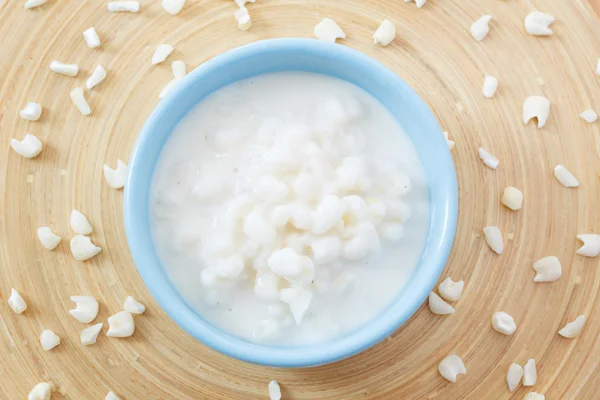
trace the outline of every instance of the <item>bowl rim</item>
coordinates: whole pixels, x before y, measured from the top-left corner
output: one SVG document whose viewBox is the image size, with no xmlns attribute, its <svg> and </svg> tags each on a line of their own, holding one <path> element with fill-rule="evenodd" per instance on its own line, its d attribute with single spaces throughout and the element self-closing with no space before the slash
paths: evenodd
<svg viewBox="0 0 600 400">
<path fill-rule="evenodd" d="M 137 139 L 130 158 L 127 180 L 124 191 L 124 219 L 128 244 L 135 264 L 148 290 L 167 315 L 189 334 L 202 343 L 223 354 L 248 362 L 261 365 L 279 367 L 305 367 L 321 365 L 347 358 L 371 347 L 391 334 L 409 319 L 423 303 L 441 275 L 454 241 L 458 211 L 458 189 L 455 169 L 450 152 L 436 154 L 445 168 L 439 172 L 444 175 L 444 200 L 440 207 L 441 213 L 430 216 L 427 244 L 435 218 L 440 225 L 440 238 L 436 242 L 436 251 L 422 255 L 416 268 L 423 264 L 425 256 L 431 268 L 427 272 L 426 281 L 402 312 L 391 313 L 391 318 L 383 319 L 389 312 L 383 310 L 366 325 L 345 336 L 323 344 L 292 347 L 267 346 L 249 342 L 231 335 L 207 322 L 188 305 L 169 280 L 160 262 L 155 255 L 153 243 L 148 244 L 142 237 L 145 233 L 139 223 L 141 201 L 148 201 L 148 194 L 140 194 L 136 183 L 148 172 L 144 168 L 144 150 L 153 138 L 156 120 L 169 115 L 179 96 L 198 82 L 241 58 L 260 54 L 294 50 L 316 56 L 333 52 L 342 59 L 348 59 L 365 70 L 375 71 L 401 88 L 403 95 L 409 97 L 414 106 L 440 134 L 433 138 L 437 148 L 447 148 L 445 140 L 433 114 L 418 94 L 399 76 L 380 62 L 361 52 L 345 46 L 312 39 L 287 38 L 257 41 L 227 51 L 212 58 L 191 72 L 160 101 L 146 121 Z M 399 302 L 400 292 L 388 308 Z M 155 166 L 157 160 L 153 160 L 150 165 Z"/>
</svg>

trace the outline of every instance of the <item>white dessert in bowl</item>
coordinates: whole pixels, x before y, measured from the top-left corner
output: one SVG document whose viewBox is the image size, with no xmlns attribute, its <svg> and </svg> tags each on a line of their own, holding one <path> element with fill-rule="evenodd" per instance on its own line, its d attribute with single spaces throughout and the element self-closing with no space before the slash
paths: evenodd
<svg viewBox="0 0 600 400">
<path fill-rule="evenodd" d="M 370 58 L 345 47 L 300 39 L 284 39 L 254 43 L 221 55 L 189 74 L 159 105 L 145 125 L 132 156 L 125 192 L 125 217 L 128 239 L 138 269 L 155 298 L 173 319 L 195 337 L 219 351 L 247 361 L 274 366 L 303 366 L 323 364 L 355 354 L 389 335 L 418 309 L 440 275 L 452 242 L 456 220 L 456 180 L 449 152 L 437 123 L 423 102 L 400 78 Z"/>
<path fill-rule="evenodd" d="M 330 76 L 301 72 L 279 72 L 251 77 L 217 90 L 193 108 L 176 127 L 158 159 L 150 199 L 150 218 L 154 243 L 164 268 L 187 302 L 204 318 L 226 331 L 247 340 L 282 345 L 303 345 L 323 342 L 346 334 L 371 320 L 401 291 L 416 266 L 424 246 L 429 224 L 429 193 L 418 154 L 397 121 L 381 103 L 356 86 Z"/>
</svg>

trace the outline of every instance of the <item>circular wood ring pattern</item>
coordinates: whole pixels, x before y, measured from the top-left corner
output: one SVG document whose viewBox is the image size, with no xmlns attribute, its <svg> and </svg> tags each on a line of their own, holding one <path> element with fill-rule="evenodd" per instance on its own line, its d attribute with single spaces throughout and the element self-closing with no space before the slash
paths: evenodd
<svg viewBox="0 0 600 400">
<path fill-rule="evenodd" d="M 22 399 L 41 380 L 51 381 L 57 387 L 52 399 L 102 399 L 110 389 L 124 399 L 267 399 L 267 382 L 276 378 L 282 385 L 284 399 L 522 399 L 529 390 L 545 394 L 547 399 L 594 399 L 600 391 L 600 309 L 600 261 L 575 255 L 578 234 L 600 231 L 600 131 L 597 124 L 586 124 L 578 115 L 587 108 L 600 109 L 600 78 L 594 72 L 600 52 L 599 0 L 495 0 L 461 1 L 430 0 L 420 9 L 399 0 L 260 0 L 248 6 L 254 24 L 248 33 L 239 30 L 234 19 L 235 4 L 229 0 L 189 0 L 179 16 L 165 14 L 158 0 L 142 0 L 139 14 L 106 12 L 106 1 L 53 0 L 34 10 L 23 9 L 24 0 L 0 0 L 0 155 L 0 283 L 0 399 Z M 127 160 L 141 126 L 158 101 L 158 93 L 172 77 L 170 62 L 182 58 L 190 70 L 223 51 L 256 40 L 280 37 L 311 37 L 314 25 L 324 17 L 334 18 L 348 35 L 342 42 L 379 60 L 401 75 L 427 102 L 457 145 L 453 151 L 460 188 L 460 213 L 455 245 L 443 276 L 466 281 L 465 292 L 453 316 L 434 316 L 424 305 L 408 323 L 383 342 L 354 358 L 322 367 L 297 370 L 279 370 L 249 365 L 218 354 L 188 336 L 165 315 L 146 290 L 129 255 L 122 219 L 122 191 L 111 190 L 102 179 L 102 163 L 115 166 L 117 159 Z M 78 337 L 84 326 L 68 315 L 73 294 L 94 295 L 100 302 L 99 322 L 118 311 L 129 293 L 147 305 L 147 313 L 136 318 L 137 332 L 129 339 L 106 338 L 106 325 L 96 345 L 83 348 Z M 86 263 L 75 262 L 68 249 L 70 209 L 77 208 L 88 216 L 94 228 L 92 239 L 104 249 L 100 255 Z M 69 90 L 82 84 L 98 63 L 106 66 L 108 78 L 86 95 L 94 114 L 83 118 L 70 101 Z M 535 93 L 547 96 L 552 103 L 550 119 L 543 129 L 521 123 L 522 100 Z M 504 378 L 511 362 L 522 364 L 534 357 L 538 365 L 538 385 L 509 392 Z M 524 17 L 535 8 L 557 17 L 553 36 L 544 38 L 526 35 L 523 25 Z M 551 284 L 533 284 L 533 261 L 554 254 L 563 263 L 563 278 Z M 32 161 L 20 157 L 7 146 L 10 137 L 21 138 L 27 131 L 41 138 L 46 149 Z M 463 358 L 469 373 L 453 385 L 439 377 L 437 363 L 454 351 Z M 372 33 L 385 17 L 397 24 L 397 39 L 386 49 L 372 45 Z M 514 336 L 502 336 L 491 329 L 491 315 L 500 309 L 513 315 L 519 327 Z M 495 224 L 504 232 L 505 252 L 499 257 L 485 245 L 480 229 Z M 523 209 L 515 213 L 500 205 L 501 191 L 511 184 L 526 195 Z M 35 233 L 39 225 L 50 225 L 64 240 L 52 253 L 40 247 Z M 589 318 L 580 337 L 569 341 L 555 334 L 559 328 L 582 313 Z M 582 182 L 578 189 L 564 189 L 553 176 L 553 167 L 565 164 Z M 469 35 L 470 24 L 485 13 L 493 16 L 489 36 L 478 43 Z M 6 303 L 12 286 L 20 290 L 30 306 L 23 315 L 14 315 Z M 47 66 L 54 60 L 80 64 L 80 74 L 74 79 L 52 73 Z M 45 109 L 39 122 L 22 121 L 18 112 L 29 101 L 39 101 Z M 62 338 L 62 344 L 48 353 L 40 348 L 39 333 L 50 328 Z M 160 42 L 175 45 L 175 52 L 160 66 L 151 66 L 151 56 Z M 499 91 L 492 100 L 481 96 L 484 73 L 499 77 Z M 96 50 L 87 49 L 81 32 L 94 25 L 104 45 Z M 502 161 L 497 171 L 485 167 L 476 153 L 481 145 Z"/>
</svg>

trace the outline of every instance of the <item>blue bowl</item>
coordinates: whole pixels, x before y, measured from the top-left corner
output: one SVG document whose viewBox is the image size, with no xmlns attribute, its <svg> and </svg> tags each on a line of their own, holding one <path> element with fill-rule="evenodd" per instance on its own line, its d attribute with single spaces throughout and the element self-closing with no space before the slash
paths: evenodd
<svg viewBox="0 0 600 400">
<path fill-rule="evenodd" d="M 456 177 L 453 162 L 440 128 L 433 115 L 423 101 L 400 77 L 383 65 L 362 53 L 344 46 L 310 39 L 277 39 L 257 42 L 234 49 L 209 60 L 193 71 L 161 101 L 145 123 L 130 158 L 128 179 L 125 188 L 124 213 L 127 238 L 136 265 L 145 283 L 156 300 L 171 318 L 196 339 L 222 353 L 251 363 L 279 367 L 304 367 L 320 365 L 343 359 L 367 349 L 388 336 L 410 318 L 425 300 L 441 275 L 452 245 L 456 227 L 458 202 Z M 418 265 L 406 286 L 390 305 L 368 324 L 338 339 L 324 344 L 295 347 L 276 347 L 251 343 L 230 335 L 206 321 L 188 305 L 170 281 L 156 254 L 151 234 L 149 219 L 149 196 L 154 168 L 164 145 L 172 131 L 188 111 L 210 93 L 230 83 L 263 73 L 290 70 L 325 74 L 351 82 L 370 93 L 389 109 L 410 137 L 422 161 L 430 192 L 430 224 L 426 245 Z"/>
</svg>

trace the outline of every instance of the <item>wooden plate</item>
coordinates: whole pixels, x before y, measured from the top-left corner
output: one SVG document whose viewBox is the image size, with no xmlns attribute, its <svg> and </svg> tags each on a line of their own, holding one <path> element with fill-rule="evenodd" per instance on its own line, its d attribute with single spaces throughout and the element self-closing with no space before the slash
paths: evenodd
<svg viewBox="0 0 600 400">
<path fill-rule="evenodd" d="M 600 129 L 578 117 L 585 108 L 600 109 L 599 78 L 594 72 L 600 51 L 599 1 L 577 0 L 493 0 L 463 1 L 431 0 L 421 9 L 398 0 L 261 0 L 248 5 L 254 24 L 249 32 L 238 31 L 233 15 L 236 6 L 231 0 L 189 0 L 179 16 L 165 14 L 158 0 L 142 0 L 139 14 L 107 13 L 106 1 L 52 0 L 38 9 L 23 10 L 24 0 L 0 0 L 0 169 L 0 292 L 0 399 L 23 399 L 38 381 L 51 380 L 58 389 L 52 399 L 102 399 L 110 389 L 125 399 L 267 399 L 267 382 L 277 378 L 287 399 L 520 399 L 532 389 L 551 399 L 600 399 L 600 360 L 599 260 L 576 256 L 576 235 L 600 230 L 600 157 Z M 144 287 L 129 254 L 122 221 L 122 192 L 110 189 L 102 178 L 102 163 L 115 166 L 117 159 L 127 160 L 141 126 L 158 101 L 158 93 L 171 78 L 170 61 L 181 59 L 191 68 L 228 49 L 259 39 L 282 37 L 311 37 L 314 25 L 323 17 L 335 18 L 349 36 L 342 43 L 367 53 L 395 70 L 420 93 L 457 145 L 453 151 L 460 185 L 460 216 L 455 244 L 443 277 L 466 280 L 466 288 L 453 316 L 433 316 L 425 306 L 388 340 L 353 358 L 327 366 L 298 370 L 280 370 L 253 366 L 219 355 L 188 336 L 165 315 Z M 129 339 L 106 338 L 104 329 L 95 346 L 83 347 L 78 341 L 83 325 L 68 315 L 73 294 L 94 295 L 102 304 L 97 322 L 120 310 L 129 293 L 148 305 L 146 314 L 136 318 L 137 332 Z M 91 238 L 103 248 L 101 255 L 86 263 L 75 262 L 68 249 L 70 212 L 73 207 L 88 215 L 95 230 Z M 108 69 L 108 78 L 88 95 L 93 115 L 83 118 L 69 100 L 69 90 L 82 84 L 99 62 Z M 539 381 L 534 388 L 509 393 L 504 377 L 511 362 L 522 364 L 531 357 L 537 360 Z M 522 100 L 532 94 L 544 94 L 552 103 L 550 120 L 542 130 L 521 121 Z M 563 261 L 563 278 L 551 284 L 533 284 L 533 261 L 551 254 Z M 535 8 L 558 17 L 549 38 L 528 36 L 523 29 L 524 17 Z M 45 142 L 43 154 L 31 161 L 17 156 L 8 146 L 9 137 L 21 137 L 28 131 Z M 452 385 L 438 376 L 437 363 L 453 351 L 463 357 L 469 373 Z M 493 255 L 482 240 L 481 229 L 487 225 L 499 225 L 506 239 L 505 254 Z M 384 17 L 397 25 L 397 38 L 387 49 L 372 45 L 372 34 Z M 491 314 L 500 310 L 512 313 L 519 327 L 513 336 L 502 336 L 491 329 Z M 503 187 L 510 185 L 520 188 L 526 197 L 522 211 L 510 212 L 499 203 Z M 41 248 L 34 233 L 39 225 L 49 225 L 65 239 L 53 253 Z M 589 318 L 580 337 L 569 341 L 555 334 L 560 327 L 582 313 Z M 467 28 L 483 14 L 493 15 L 489 37 L 479 43 L 472 39 Z M 556 164 L 566 165 L 582 182 L 578 189 L 565 189 L 552 176 Z M 23 315 L 14 315 L 6 303 L 11 287 L 21 290 L 30 307 Z M 81 65 L 79 77 L 71 78 L 52 73 L 47 66 L 55 59 Z M 41 102 L 45 110 L 39 123 L 22 121 L 18 112 L 29 101 Z M 39 333 L 50 328 L 62 337 L 62 345 L 47 353 L 40 348 Z M 164 64 L 152 66 L 150 61 L 157 44 L 170 43 L 177 49 Z M 481 92 L 484 73 L 500 78 L 499 91 L 493 99 L 484 99 Z M 497 171 L 486 168 L 476 154 L 480 145 L 500 158 L 501 164 Z M 104 43 L 100 49 L 87 49 L 81 32 L 94 25 Z"/>
</svg>

